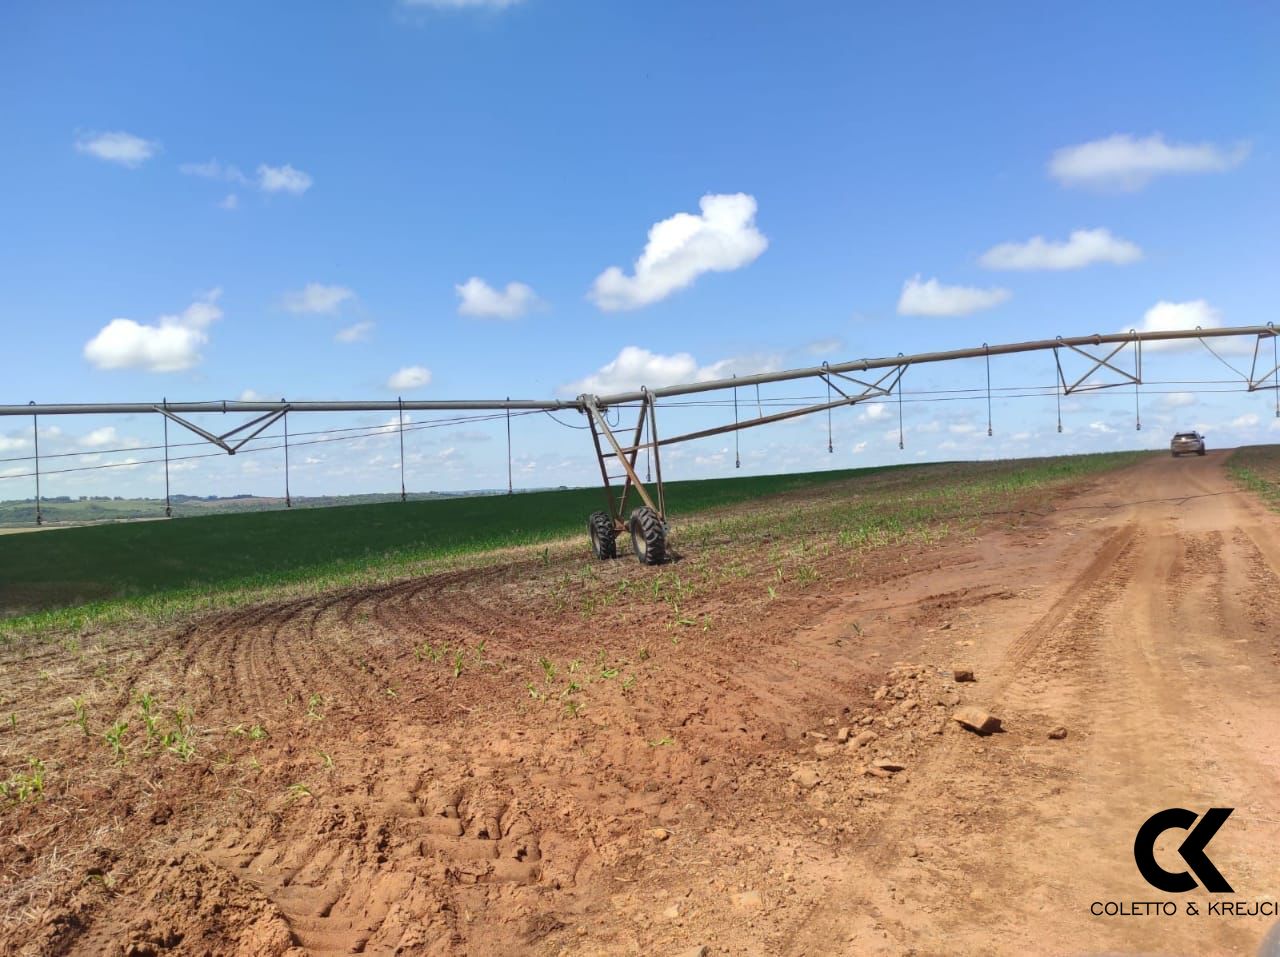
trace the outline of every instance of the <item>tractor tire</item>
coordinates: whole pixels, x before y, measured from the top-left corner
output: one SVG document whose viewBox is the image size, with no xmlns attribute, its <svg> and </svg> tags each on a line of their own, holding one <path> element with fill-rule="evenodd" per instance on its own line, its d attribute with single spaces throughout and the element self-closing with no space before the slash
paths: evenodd
<svg viewBox="0 0 1280 957">
<path fill-rule="evenodd" d="M 644 506 L 634 510 L 630 518 L 629 527 L 634 552 L 638 561 L 645 565 L 658 565 L 665 561 L 667 556 L 667 531 L 666 526 L 654 510 Z"/>
<path fill-rule="evenodd" d="M 608 514 L 600 511 L 591 514 L 588 520 L 588 529 L 593 555 L 600 560 L 610 560 L 617 557 L 616 531 L 613 520 Z"/>
<path fill-rule="evenodd" d="M 1200 456 L 1204 456 L 1206 454 L 1206 450 L 1202 449 L 1201 449 L 1196 453 Z"/>
</svg>

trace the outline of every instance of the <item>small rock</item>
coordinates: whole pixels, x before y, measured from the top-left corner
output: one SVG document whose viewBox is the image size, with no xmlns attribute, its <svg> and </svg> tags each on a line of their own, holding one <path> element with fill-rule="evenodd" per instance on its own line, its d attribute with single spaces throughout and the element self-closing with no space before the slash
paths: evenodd
<svg viewBox="0 0 1280 957">
<path fill-rule="evenodd" d="M 952 622 L 948 620 L 943 622 L 940 626 L 941 630 L 950 630 L 952 627 Z"/>
<path fill-rule="evenodd" d="M 851 739 L 850 746 L 859 748 L 862 747 L 875 740 L 878 736 L 876 732 L 868 730 L 860 733 Z"/>
<path fill-rule="evenodd" d="M 954 681 L 958 683 L 971 682 L 976 681 L 974 673 L 971 669 L 961 668 L 953 669 L 953 675 Z"/>
<path fill-rule="evenodd" d="M 823 742 L 814 746 L 814 753 L 819 757 L 830 757 L 838 753 L 840 749 L 838 745 L 830 742 Z"/>
<path fill-rule="evenodd" d="M 837 722 L 835 718 L 829 717 L 824 719 L 824 725 L 828 727 L 832 727 L 836 725 Z"/>
<path fill-rule="evenodd" d="M 661 827 L 655 827 L 647 830 L 646 835 L 655 842 L 662 842 L 668 840 L 672 833 L 668 829 Z"/>
<path fill-rule="evenodd" d="M 814 768 L 799 768 L 790 775 L 790 780 L 804 789 L 811 789 L 817 786 L 821 780 L 819 773 Z"/>
<path fill-rule="evenodd" d="M 1048 732 L 1048 738 L 1054 740 L 1061 740 L 1066 738 L 1068 734 L 1066 727 L 1058 726 Z"/>
<path fill-rule="evenodd" d="M 890 759 L 879 759 L 873 762 L 872 766 L 881 770 L 894 773 L 905 770 L 905 765 L 897 761 Z"/>
<path fill-rule="evenodd" d="M 883 769 L 873 766 L 866 767 L 865 772 L 868 776 L 879 778 L 888 778 L 892 777 L 892 773 Z"/>
<path fill-rule="evenodd" d="M 873 696 L 873 700 L 880 701 L 888 694 L 889 690 L 888 686 L 882 685 L 876 691 Z"/>
<path fill-rule="evenodd" d="M 830 736 L 822 732 L 814 731 L 808 731 L 807 734 L 811 737 L 820 740 L 827 740 Z"/>
<path fill-rule="evenodd" d="M 676 957 L 706 957 L 709 953 L 709 948 L 705 945 L 698 945 L 681 953 Z"/>
<path fill-rule="evenodd" d="M 748 890 L 734 895 L 733 900 L 735 906 L 745 909 L 760 909 L 764 907 L 764 902 L 761 893 L 757 890 Z"/>
<path fill-rule="evenodd" d="M 663 911 L 662 915 L 665 919 L 672 920 L 679 918 L 681 915 L 680 905 L 677 903 L 672 905 Z"/>
<path fill-rule="evenodd" d="M 840 743 L 847 743 L 850 735 L 850 729 L 847 727 L 840 727 L 837 732 L 837 741 Z"/>
<path fill-rule="evenodd" d="M 981 709 L 973 706 L 969 706 L 960 709 L 953 713 L 952 720 L 960 724 L 965 728 L 981 735 L 990 734 L 1000 729 L 1001 723 L 1000 719 Z"/>
</svg>

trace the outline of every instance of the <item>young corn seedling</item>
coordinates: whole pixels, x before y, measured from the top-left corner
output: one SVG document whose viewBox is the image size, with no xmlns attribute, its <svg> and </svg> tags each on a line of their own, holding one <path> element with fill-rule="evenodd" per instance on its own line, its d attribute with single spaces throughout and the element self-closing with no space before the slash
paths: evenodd
<svg viewBox="0 0 1280 957">
<path fill-rule="evenodd" d="M 462 650 L 457 650 L 454 655 L 452 671 L 455 679 L 459 678 L 463 670 L 464 658 Z"/>
<path fill-rule="evenodd" d="M 291 802 L 306 797 L 312 797 L 312 791 L 306 784 L 300 783 L 296 783 L 289 786 L 287 790 L 288 801 Z"/>
<path fill-rule="evenodd" d="M 557 670 L 553 662 L 545 657 L 540 657 L 539 663 L 543 670 L 546 684 L 553 684 L 556 678 Z"/>
<path fill-rule="evenodd" d="M 0 783 L 0 798 L 9 802 L 21 803 L 26 801 L 39 799 L 43 794 L 45 769 L 42 761 L 31 756 L 28 760 L 28 772 L 16 772 L 7 780 Z"/>
<path fill-rule="evenodd" d="M 115 760 L 121 763 L 125 760 L 125 748 L 124 741 L 128 728 L 128 722 L 118 721 L 104 732 L 104 738 L 111 749 Z"/>
<path fill-rule="evenodd" d="M 153 695 L 148 692 L 140 694 L 137 701 L 144 725 L 145 736 L 144 753 L 149 752 L 153 744 L 161 738 L 158 729 L 158 716 L 155 712 L 156 701 Z"/>
<path fill-rule="evenodd" d="M 75 716 L 74 723 L 80 727 L 84 736 L 89 738 L 89 731 L 87 725 L 87 706 L 83 698 L 73 698 L 71 701 Z"/>
<path fill-rule="evenodd" d="M 312 720 L 323 720 L 323 716 L 322 709 L 325 703 L 323 697 L 318 693 L 313 693 L 309 696 L 307 713 L 307 717 Z"/>
</svg>

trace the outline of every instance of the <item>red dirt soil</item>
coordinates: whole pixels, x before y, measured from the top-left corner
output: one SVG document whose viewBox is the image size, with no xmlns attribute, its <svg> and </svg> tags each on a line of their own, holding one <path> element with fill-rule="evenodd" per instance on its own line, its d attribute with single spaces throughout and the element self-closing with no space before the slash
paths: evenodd
<svg viewBox="0 0 1280 957">
<path fill-rule="evenodd" d="M 1093 901 L 1213 900 L 1205 890 L 1170 896 L 1145 885 L 1133 862 L 1133 836 L 1143 819 L 1166 806 L 1237 808 L 1209 849 L 1240 901 L 1280 897 L 1280 702 L 1274 693 L 1280 652 L 1280 520 L 1228 483 L 1218 454 L 1203 459 L 1155 460 L 1057 494 L 1051 514 L 986 526 L 974 537 L 877 550 L 856 565 L 834 554 L 814 556 L 812 580 L 779 582 L 766 548 L 743 553 L 716 585 L 673 602 L 653 601 L 653 586 L 679 590 L 680 562 L 661 571 L 618 560 L 583 570 L 583 544 L 407 582 L 231 610 L 176 627 L 19 645 L 3 651 L 3 685 L 17 724 L 3 736 L 7 770 L 38 753 L 60 785 L 3 814 L 0 947 L 16 954 L 683 954 L 806 954 L 1251 953 L 1270 922 L 1262 918 L 1093 917 Z M 157 743 L 145 755 L 138 693 L 153 693 L 167 730 L 178 705 L 193 713 L 197 758 L 184 763 Z M 1005 732 L 980 738 L 948 718 L 962 704 L 999 715 Z M 129 722 L 126 759 L 115 763 L 101 732 L 116 720 Z M 84 695 L 91 735 L 75 724 L 68 698 Z M 973 669 L 976 682 L 953 681 L 958 667 Z"/>
</svg>

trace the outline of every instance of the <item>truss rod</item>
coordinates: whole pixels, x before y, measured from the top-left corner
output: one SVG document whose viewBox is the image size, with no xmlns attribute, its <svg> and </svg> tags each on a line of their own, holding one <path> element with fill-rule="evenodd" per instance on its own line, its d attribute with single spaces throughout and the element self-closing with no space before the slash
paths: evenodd
<svg viewBox="0 0 1280 957">
<path fill-rule="evenodd" d="M 814 367 L 708 381 L 648 390 L 655 399 L 732 388 L 735 383 L 740 387 L 809 378 L 819 378 L 826 374 L 864 371 L 969 358 L 982 358 L 989 352 L 992 356 L 1051 350 L 1062 347 L 1091 346 L 1135 342 L 1188 340 L 1248 335 L 1280 336 L 1280 329 L 1269 326 L 1246 326 L 1207 329 L 1101 334 L 993 345 L 984 347 L 860 360 Z M 644 394 L 635 391 L 596 396 L 601 407 L 640 401 Z"/>
</svg>

